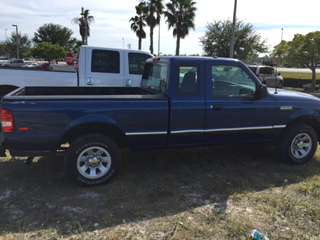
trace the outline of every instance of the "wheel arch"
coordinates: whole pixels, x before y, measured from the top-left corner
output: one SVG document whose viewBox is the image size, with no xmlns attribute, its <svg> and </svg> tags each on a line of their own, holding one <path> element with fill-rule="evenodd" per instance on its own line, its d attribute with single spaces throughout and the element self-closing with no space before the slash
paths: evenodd
<svg viewBox="0 0 320 240">
<path fill-rule="evenodd" d="M 310 126 L 316 131 L 319 141 L 320 139 L 320 122 L 316 116 L 312 116 L 308 115 L 310 116 L 300 116 L 292 120 L 287 124 L 287 128 L 288 128 L 294 125 L 301 124 L 305 124 Z"/>
<path fill-rule="evenodd" d="M 58 149 L 61 145 L 62 144 L 67 143 L 71 143 L 73 139 L 80 138 L 78 137 L 86 135 L 91 134 L 101 134 L 107 136 L 112 139 L 122 148 L 126 148 L 128 145 L 125 135 L 120 128 L 112 124 L 107 123 L 95 122 L 92 122 L 88 123 L 84 123 L 74 126 L 66 131 L 64 135 L 62 137 L 58 145 Z"/>
</svg>

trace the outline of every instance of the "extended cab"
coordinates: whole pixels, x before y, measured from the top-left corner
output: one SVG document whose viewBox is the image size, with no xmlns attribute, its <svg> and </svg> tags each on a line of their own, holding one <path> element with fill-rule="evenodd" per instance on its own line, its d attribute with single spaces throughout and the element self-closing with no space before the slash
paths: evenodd
<svg viewBox="0 0 320 240">
<path fill-rule="evenodd" d="M 65 153 L 68 172 L 79 181 L 90 185 L 106 182 L 119 169 L 121 158 L 121 149 L 138 149 L 179 147 L 222 144 L 248 144 L 263 143 L 277 146 L 282 159 L 298 164 L 304 163 L 312 158 L 317 147 L 320 122 L 320 100 L 310 95 L 282 90 L 267 89 L 252 72 L 240 61 L 231 59 L 182 57 L 164 57 L 150 60 L 146 64 L 141 87 L 133 88 L 108 87 L 104 88 L 61 88 L 29 87 L 18 89 L 3 98 L 1 113 L 2 130 L 4 134 L 3 147 L 15 156 L 36 156 L 60 152 Z"/>
<path fill-rule="evenodd" d="M 50 70 L 46 71 L 42 70 L 36 70 L 30 67 L 30 65 L 23 67 L 23 60 L 15 65 L 11 64 L 4 68 L 0 68 L 0 97 L 19 87 L 34 86 L 62 86 L 66 87 L 79 86 L 92 86 L 96 87 L 111 86 L 121 87 L 132 86 L 136 87 L 141 85 L 141 79 L 146 59 L 150 58 L 153 56 L 146 52 L 127 49 L 121 49 L 103 48 L 87 46 L 81 46 L 78 62 L 78 73 L 72 66 L 64 70 L 54 71 Z M 14 67 L 14 69 L 9 67 L 9 66 Z"/>
</svg>

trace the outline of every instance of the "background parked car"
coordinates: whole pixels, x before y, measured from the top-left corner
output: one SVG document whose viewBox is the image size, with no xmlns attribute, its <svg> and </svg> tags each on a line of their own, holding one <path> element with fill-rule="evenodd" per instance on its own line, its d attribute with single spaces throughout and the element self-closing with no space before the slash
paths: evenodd
<svg viewBox="0 0 320 240">
<path fill-rule="evenodd" d="M 6 57 L 0 57 L 0 66 L 3 66 L 9 62 L 9 59 Z"/>
<path fill-rule="evenodd" d="M 274 68 L 270 66 L 258 65 L 250 65 L 249 67 L 255 74 L 255 75 L 259 77 L 261 81 L 269 87 L 275 87 L 282 88 L 284 85 L 284 80 L 280 73 L 276 71 L 275 70 Z"/>
<path fill-rule="evenodd" d="M 3 66 L 15 68 L 24 66 L 25 64 L 24 60 L 22 59 L 11 59 L 8 63 Z"/>
</svg>

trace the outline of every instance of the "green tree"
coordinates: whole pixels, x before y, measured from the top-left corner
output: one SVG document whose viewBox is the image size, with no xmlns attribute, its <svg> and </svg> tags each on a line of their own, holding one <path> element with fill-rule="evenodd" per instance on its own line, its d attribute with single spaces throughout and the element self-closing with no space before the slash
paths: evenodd
<svg viewBox="0 0 320 240">
<path fill-rule="evenodd" d="M 195 27 L 194 22 L 196 10 L 197 10 L 195 6 L 196 4 L 194 1 L 190 0 L 171 0 L 170 2 L 166 4 L 166 12 L 165 10 L 166 22 L 168 23 L 169 29 L 173 27 L 173 36 L 176 37 L 176 55 L 179 55 L 180 51 L 180 43 L 181 39 L 183 39 L 189 34 L 189 30 L 194 28 Z"/>
<path fill-rule="evenodd" d="M 76 40 L 71 50 L 72 50 L 73 53 L 78 54 L 79 54 L 80 48 L 82 45 L 82 41 L 80 40 Z M 69 48 L 68 50 L 70 50 Z"/>
<path fill-rule="evenodd" d="M 289 51 L 289 46 L 288 42 L 283 40 L 283 41 L 274 47 L 272 54 L 275 57 L 283 57 L 283 58 L 287 57 L 288 49 Z"/>
<path fill-rule="evenodd" d="M 33 40 L 37 44 L 45 42 L 55 44 L 57 44 L 63 47 L 70 48 L 72 48 L 76 40 L 76 39 L 72 37 L 73 33 L 69 28 L 60 25 L 49 23 L 50 24 L 45 24 L 38 28 L 37 32 L 35 32 Z"/>
<path fill-rule="evenodd" d="M 163 0 L 149 0 L 144 2 L 146 7 L 145 10 L 145 16 L 146 22 L 150 29 L 150 51 L 152 55 L 154 51 L 154 44 L 153 40 L 154 32 L 155 27 L 160 24 L 161 16 L 163 12 L 164 7 L 162 1 Z"/>
<path fill-rule="evenodd" d="M 206 55 L 210 56 L 225 57 L 229 57 L 230 47 L 230 41 L 232 34 L 232 22 L 228 20 L 226 21 L 216 21 L 207 25 L 207 29 L 205 35 L 201 38 L 201 42 Z M 257 56 L 257 54 L 266 52 L 267 48 L 265 42 L 261 38 L 259 34 L 255 32 L 253 25 L 241 21 L 237 21 L 235 32 L 235 41 L 234 56 L 235 58 L 247 61 Z"/>
<path fill-rule="evenodd" d="M 17 37 L 16 33 L 11 33 L 10 37 L 4 42 L 5 47 L 5 51 L 6 51 L 8 56 L 13 58 L 17 56 Z M 27 35 L 18 34 L 19 40 L 19 47 L 20 57 L 23 58 L 28 56 L 31 46 L 31 41 Z"/>
<path fill-rule="evenodd" d="M 63 59 L 66 55 L 66 51 L 67 52 L 65 48 L 57 44 L 53 44 L 48 42 L 44 42 L 37 44 L 31 51 L 33 57 L 40 58 L 50 62 L 50 61 L 55 60 Z"/>
<path fill-rule="evenodd" d="M 146 20 L 145 16 L 145 12 L 146 6 L 144 2 L 141 2 L 135 7 L 136 11 L 136 16 L 132 17 L 129 22 L 131 23 L 131 30 L 135 32 L 137 37 L 138 37 L 138 47 L 140 51 L 142 47 L 142 39 L 145 39 L 146 37 L 146 31 L 145 33 L 144 28 L 146 25 L 145 19 Z"/>
<path fill-rule="evenodd" d="M 82 6 L 80 16 L 73 19 L 73 21 L 74 23 L 79 25 L 79 32 L 81 36 L 83 45 L 87 45 L 88 43 L 88 38 L 90 35 L 90 24 L 94 22 L 94 18 L 91 14 L 90 16 L 90 10 L 86 9 L 85 10 Z"/>
<path fill-rule="evenodd" d="M 6 56 L 8 55 L 6 47 L 7 46 L 3 43 L 5 42 L 0 42 L 0 56 L 3 56 L 1 57 Z"/>
<path fill-rule="evenodd" d="M 295 35 L 292 41 L 288 42 L 288 48 L 286 56 L 286 59 L 290 65 L 298 67 L 308 67 L 312 72 L 312 89 L 314 90 L 316 86 L 316 70 L 320 63 L 320 30 L 315 32 L 311 32 L 305 35 L 299 34 Z"/>
</svg>

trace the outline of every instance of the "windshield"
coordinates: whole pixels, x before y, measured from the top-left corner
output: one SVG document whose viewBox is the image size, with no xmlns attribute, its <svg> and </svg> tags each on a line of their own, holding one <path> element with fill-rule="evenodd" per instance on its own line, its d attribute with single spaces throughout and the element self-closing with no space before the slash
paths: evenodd
<svg viewBox="0 0 320 240">
<path fill-rule="evenodd" d="M 160 63 L 162 62 L 157 63 L 153 62 L 154 63 L 147 63 L 145 66 L 142 82 L 142 88 L 158 93 L 162 93 L 166 92 L 168 80 L 168 64 L 166 63 Z"/>
</svg>

